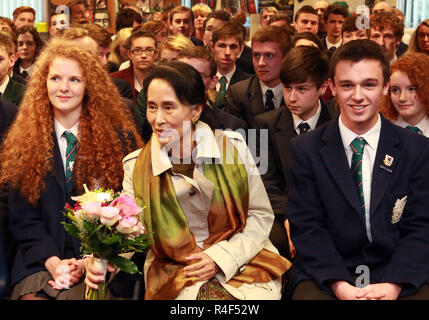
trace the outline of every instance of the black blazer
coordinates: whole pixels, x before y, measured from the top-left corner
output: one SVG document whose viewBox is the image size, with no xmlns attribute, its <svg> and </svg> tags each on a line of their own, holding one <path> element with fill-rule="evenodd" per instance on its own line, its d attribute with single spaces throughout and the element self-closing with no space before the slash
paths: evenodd
<svg viewBox="0 0 429 320">
<path fill-rule="evenodd" d="M 226 102 L 226 111 L 246 121 L 249 128 L 256 128 L 254 117 L 259 114 L 265 112 L 261 88 L 258 77 L 255 75 L 247 79 L 236 83 L 230 86 L 227 91 Z M 281 104 L 284 105 L 283 98 Z"/>
<path fill-rule="evenodd" d="M 16 81 L 11 78 L 9 78 L 9 82 L 2 96 L 2 99 L 12 103 L 19 106 L 23 97 L 25 93 L 26 86 L 21 83 Z"/>
<path fill-rule="evenodd" d="M 268 165 L 267 172 L 261 176 L 267 191 L 274 213 L 285 215 L 287 198 L 288 184 L 287 173 L 290 167 L 291 161 L 290 145 L 293 138 L 297 136 L 294 127 L 293 118 L 291 113 L 287 107 L 283 107 L 270 111 L 255 116 L 255 121 L 258 129 L 268 129 L 268 145 L 260 150 L 259 155 L 267 154 L 266 159 L 268 159 Z M 318 127 L 335 117 L 335 113 L 332 108 L 327 107 L 322 101 L 321 106 L 321 112 L 316 127 Z"/>
<path fill-rule="evenodd" d="M 413 294 L 428 280 L 429 236 L 429 140 L 424 136 L 415 134 L 392 124 L 382 116 L 381 130 L 372 175 L 370 214 L 372 243 L 367 238 L 364 218 L 339 130 L 338 117 L 326 125 L 292 140 L 292 161 L 288 205 L 288 213 L 291 229 L 291 236 L 297 252 L 296 260 L 291 272 L 293 286 L 305 279 L 313 279 L 322 290 L 330 292 L 329 283 L 334 280 L 344 280 L 354 284 L 352 275 L 359 276 L 355 272 L 357 266 L 364 265 L 369 268 L 371 281 L 380 282 L 402 283 L 401 296 Z M 392 224 L 392 211 L 397 200 L 408 196 L 400 221 Z M 384 163 L 386 155 L 393 157 L 392 165 Z"/>
<path fill-rule="evenodd" d="M 399 44 L 397 49 L 396 52 L 397 57 L 399 58 L 404 55 L 408 48 L 408 45 L 401 41 Z"/>
<path fill-rule="evenodd" d="M 200 39 L 195 37 L 191 37 L 190 39 L 195 46 L 204 46 L 204 42 Z"/>
<path fill-rule="evenodd" d="M 54 151 L 53 168 L 47 175 L 45 180 L 46 188 L 41 194 L 37 206 L 33 207 L 20 195 L 19 191 L 11 192 L 9 196 L 10 224 L 9 224 L 11 232 L 17 244 L 18 248 L 11 272 L 11 284 L 12 286 L 24 278 L 38 271 L 46 270 L 42 261 L 52 256 L 57 256 L 61 259 L 76 257 L 74 258 L 80 258 L 80 244 L 78 240 L 67 233 L 61 223 L 66 220 L 62 212 L 66 203 L 74 204 L 66 190 L 65 175 L 57 139 L 53 135 L 54 143 Z"/>
<path fill-rule="evenodd" d="M 250 46 L 244 45 L 243 50 L 240 56 L 237 60 L 236 63 L 237 67 L 246 72 L 252 75 L 256 74 L 255 73 L 253 62 L 252 50 Z"/>
</svg>

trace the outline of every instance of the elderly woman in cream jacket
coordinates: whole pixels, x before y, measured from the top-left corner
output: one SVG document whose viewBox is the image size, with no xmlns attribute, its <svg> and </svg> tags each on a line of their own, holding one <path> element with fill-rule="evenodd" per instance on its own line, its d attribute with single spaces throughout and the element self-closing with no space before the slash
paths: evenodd
<svg viewBox="0 0 429 320">
<path fill-rule="evenodd" d="M 147 118 L 152 127 L 153 133 L 151 139 L 144 149 L 137 150 L 124 158 L 124 172 L 123 193 L 133 196 L 138 204 L 145 208 L 145 224 L 147 231 L 152 234 L 153 242 L 144 266 L 146 290 L 144 299 L 281 299 L 281 275 L 290 268 L 290 262 L 279 254 L 268 238 L 274 217 L 266 192 L 253 159 L 241 135 L 234 132 L 213 132 L 208 125 L 198 120 L 205 102 L 204 87 L 199 73 L 189 65 L 177 61 L 155 68 L 145 80 L 144 89 L 147 96 Z"/>
</svg>

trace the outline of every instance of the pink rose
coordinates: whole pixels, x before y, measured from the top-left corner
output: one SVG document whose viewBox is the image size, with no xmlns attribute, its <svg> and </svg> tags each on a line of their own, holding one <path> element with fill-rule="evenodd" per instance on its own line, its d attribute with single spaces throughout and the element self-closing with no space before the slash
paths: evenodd
<svg viewBox="0 0 429 320">
<path fill-rule="evenodd" d="M 139 208 L 132 197 L 125 195 L 116 198 L 110 205 L 110 206 L 118 208 L 120 211 L 122 216 L 126 216 L 130 217 L 139 214 L 140 210 Z"/>
<path fill-rule="evenodd" d="M 116 228 L 119 232 L 125 234 L 129 234 L 134 232 L 136 227 L 138 223 L 138 220 L 134 217 L 123 217 L 119 222 Z"/>
<path fill-rule="evenodd" d="M 121 219 L 121 217 L 119 213 L 119 209 L 112 207 L 101 207 L 100 218 L 100 222 L 103 224 L 107 226 L 111 226 Z"/>
<path fill-rule="evenodd" d="M 88 217 L 96 217 L 100 215 L 101 209 L 101 204 L 98 202 L 87 202 L 83 204 L 82 205 L 82 211 L 86 213 Z"/>
<path fill-rule="evenodd" d="M 137 236 L 143 234 L 144 234 L 145 229 L 143 225 L 139 220 L 138 223 L 135 225 L 133 233 L 133 236 Z"/>
</svg>

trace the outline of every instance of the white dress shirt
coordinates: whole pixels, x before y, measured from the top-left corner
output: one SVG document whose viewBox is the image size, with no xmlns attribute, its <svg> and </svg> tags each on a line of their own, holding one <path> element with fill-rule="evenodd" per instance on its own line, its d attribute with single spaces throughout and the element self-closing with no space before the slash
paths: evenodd
<svg viewBox="0 0 429 320">
<path fill-rule="evenodd" d="M 319 99 L 319 102 L 318 107 L 316 112 L 312 117 L 307 120 L 303 120 L 297 115 L 293 113 L 292 114 L 295 132 L 299 135 L 300 133 L 300 129 L 299 131 L 298 127 L 301 123 L 305 122 L 310 126 L 310 130 L 314 130 L 316 127 L 320 116 L 321 110 L 321 103 Z"/>
<path fill-rule="evenodd" d="M 266 95 L 266 91 L 269 89 L 273 91 L 274 98 L 273 99 L 275 109 L 277 109 L 280 107 L 283 97 L 283 84 L 280 82 L 276 87 L 270 88 L 267 86 L 261 81 L 260 82 L 261 89 L 262 91 L 263 105 L 265 106 Z"/>
<path fill-rule="evenodd" d="M 10 76 L 8 75 L 7 75 L 3 83 L 1 84 L 0 85 L 0 93 L 3 95 L 10 80 Z"/>
<path fill-rule="evenodd" d="M 78 133 L 78 128 L 79 122 L 74 125 L 71 129 L 65 129 L 62 125 L 58 120 L 54 119 L 54 125 L 56 136 L 58 143 L 61 155 L 64 171 L 65 174 L 66 172 L 66 159 L 67 141 L 63 134 L 66 131 L 73 133 L 77 139 L 79 138 Z"/>
<path fill-rule="evenodd" d="M 429 119 L 426 115 L 420 122 L 413 126 L 416 127 L 417 127 L 424 136 L 429 137 Z M 401 127 L 405 128 L 408 126 L 412 126 L 404 120 L 401 116 L 398 116 L 398 119 L 392 122 L 395 124 Z"/>
<path fill-rule="evenodd" d="M 363 189 L 365 205 L 365 220 L 366 230 L 369 241 L 372 241 L 370 218 L 371 189 L 372 175 L 381 128 L 381 122 L 379 114 L 378 119 L 376 124 L 372 128 L 362 135 L 357 134 L 345 126 L 341 119 L 341 115 L 339 118 L 339 128 L 349 166 L 351 167 L 351 162 L 353 154 L 350 144 L 356 137 L 360 137 L 364 138 L 366 142 L 363 153 L 362 166 L 362 173 Z"/>
<path fill-rule="evenodd" d="M 226 89 L 228 89 L 231 81 L 232 77 L 236 70 L 236 66 L 234 66 L 234 68 L 229 72 L 223 75 L 218 71 L 217 70 L 216 76 L 218 77 L 218 81 L 223 76 L 225 77 L 227 81 L 226 84 Z M 219 81 L 216 85 L 216 91 L 219 92 L 220 88 L 221 85 Z"/>
</svg>

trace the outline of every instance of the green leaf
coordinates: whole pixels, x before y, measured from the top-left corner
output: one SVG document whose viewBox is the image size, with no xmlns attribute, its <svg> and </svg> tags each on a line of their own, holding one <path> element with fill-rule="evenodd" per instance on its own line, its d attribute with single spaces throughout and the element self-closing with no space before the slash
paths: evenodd
<svg viewBox="0 0 429 320">
<path fill-rule="evenodd" d="M 65 228 L 66 232 L 75 237 L 79 238 L 79 234 L 80 232 L 78 227 L 74 224 L 63 223 Z"/>
<path fill-rule="evenodd" d="M 110 245 L 116 243 L 120 241 L 122 237 L 120 235 L 114 234 L 114 235 L 102 239 L 101 242 L 104 244 Z"/>
<path fill-rule="evenodd" d="M 138 269 L 135 263 L 128 259 L 121 256 L 117 256 L 115 257 L 109 258 L 109 260 L 112 264 L 121 269 L 121 270 L 130 274 L 136 274 L 134 273 L 142 274 Z"/>
</svg>

